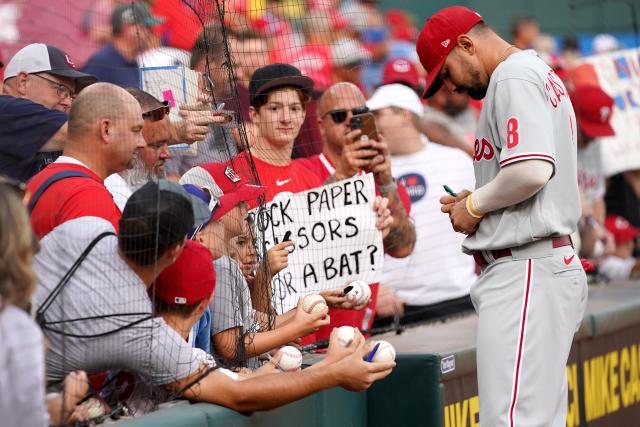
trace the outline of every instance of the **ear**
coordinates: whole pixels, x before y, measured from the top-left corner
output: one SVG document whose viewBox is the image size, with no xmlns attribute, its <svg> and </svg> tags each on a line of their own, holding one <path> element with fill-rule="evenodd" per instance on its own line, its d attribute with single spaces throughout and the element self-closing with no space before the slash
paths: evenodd
<svg viewBox="0 0 640 427">
<path fill-rule="evenodd" d="M 110 142 L 113 139 L 114 135 L 114 130 L 113 123 L 110 119 L 106 119 L 106 118 L 101 120 L 99 124 L 100 134 L 101 139 L 106 142 Z"/>
<path fill-rule="evenodd" d="M 463 34 L 457 37 L 457 47 L 459 47 L 464 51 L 472 56 L 475 52 L 475 47 L 474 42 L 468 34 Z"/>
<path fill-rule="evenodd" d="M 250 118 L 252 122 L 257 124 L 259 120 L 259 112 L 255 107 L 251 106 L 249 108 L 249 112 Z"/>
<path fill-rule="evenodd" d="M 27 82 L 29 78 L 28 74 L 24 72 L 20 72 L 15 78 L 15 88 L 18 94 L 22 96 L 26 96 L 27 90 Z"/>
<path fill-rule="evenodd" d="M 171 262 L 172 263 L 176 261 L 183 249 L 186 243 L 186 235 L 182 242 L 178 243 L 171 247 L 167 250 L 164 256 L 166 256 Z"/>
</svg>

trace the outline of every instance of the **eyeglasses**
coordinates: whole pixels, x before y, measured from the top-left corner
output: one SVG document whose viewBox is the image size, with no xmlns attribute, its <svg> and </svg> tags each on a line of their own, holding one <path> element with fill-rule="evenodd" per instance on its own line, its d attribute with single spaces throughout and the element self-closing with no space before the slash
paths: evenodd
<svg viewBox="0 0 640 427">
<path fill-rule="evenodd" d="M 369 112 L 369 108 L 365 106 L 361 107 L 357 107 L 350 110 L 346 109 L 339 109 L 331 110 L 323 114 L 321 118 L 323 119 L 328 115 L 330 115 L 334 123 L 339 124 L 343 123 L 347 118 L 349 110 L 354 115 L 363 114 Z"/>
<path fill-rule="evenodd" d="M 163 101 L 162 106 L 149 111 L 142 114 L 143 119 L 147 119 L 154 122 L 162 120 L 165 116 L 169 114 L 171 109 L 169 101 Z"/>
<path fill-rule="evenodd" d="M 33 74 L 33 75 L 50 83 L 56 90 L 57 95 L 62 99 L 66 99 L 66 98 L 70 97 L 74 99 L 76 95 L 74 91 L 73 91 L 68 87 L 56 81 L 49 79 L 38 74 Z"/>
</svg>

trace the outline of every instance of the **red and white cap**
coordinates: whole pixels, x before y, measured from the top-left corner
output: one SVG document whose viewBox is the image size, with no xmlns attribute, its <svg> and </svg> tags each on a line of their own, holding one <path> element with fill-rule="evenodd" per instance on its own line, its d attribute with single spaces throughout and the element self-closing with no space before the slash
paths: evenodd
<svg viewBox="0 0 640 427">
<path fill-rule="evenodd" d="M 191 184 L 207 190 L 210 194 L 218 199 L 219 205 L 212 218 L 216 220 L 220 218 L 230 211 L 241 202 L 249 202 L 255 200 L 265 192 L 265 187 L 251 184 L 248 179 L 237 172 L 230 165 L 223 163 L 207 163 L 195 167 L 186 172 L 180 179 L 180 184 Z"/>
<path fill-rule="evenodd" d="M 595 86 L 582 85 L 577 87 L 570 94 L 570 98 L 573 105 L 578 124 L 583 133 L 592 138 L 605 137 L 615 135 L 615 131 L 610 124 L 611 117 L 613 110 L 614 100 L 599 87 Z"/>
<path fill-rule="evenodd" d="M 420 81 L 420 76 L 416 66 L 410 60 L 402 58 L 397 58 L 386 62 L 383 70 L 382 85 L 386 85 L 396 83 L 401 83 L 406 84 L 413 88 L 419 87 Z"/>
<path fill-rule="evenodd" d="M 459 36 L 465 34 L 475 25 L 483 20 L 481 15 L 474 11 L 462 6 L 452 6 L 443 9 L 430 17 L 425 24 L 418 37 L 416 48 L 421 63 L 427 72 L 426 89 L 423 97 L 428 98 L 437 92 L 442 85 L 442 81 L 437 77 L 448 55 L 455 46 Z"/>
<path fill-rule="evenodd" d="M 634 227 L 624 218 L 620 216 L 614 215 L 608 215 L 605 221 L 605 226 L 607 230 L 613 234 L 616 244 L 620 244 L 626 242 L 630 240 L 634 240 L 640 233 L 640 229 Z"/>
<path fill-rule="evenodd" d="M 151 295 L 167 304 L 174 305 L 193 305 L 210 298 L 214 291 L 216 278 L 213 263 L 213 258 L 209 250 L 201 244 L 191 240 L 187 240 L 186 244 L 175 262 L 164 270 L 157 278 L 149 291 Z"/>
</svg>

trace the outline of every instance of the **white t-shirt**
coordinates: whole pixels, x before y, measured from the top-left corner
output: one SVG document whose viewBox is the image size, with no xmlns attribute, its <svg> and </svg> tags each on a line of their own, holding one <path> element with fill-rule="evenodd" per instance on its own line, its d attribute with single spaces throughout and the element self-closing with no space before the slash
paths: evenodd
<svg viewBox="0 0 640 427">
<path fill-rule="evenodd" d="M 439 198 L 446 194 L 442 186 L 446 184 L 456 191 L 474 188 L 474 174 L 472 160 L 460 150 L 427 142 L 425 137 L 425 148 L 413 154 L 400 156 L 392 156 L 392 169 L 396 179 L 404 184 L 411 199 L 411 216 L 414 221 L 417 237 L 415 249 L 409 257 L 399 259 L 385 256 L 382 285 L 393 288 L 399 297 L 411 305 L 427 305 L 457 298 L 469 294 L 470 287 L 476 278 L 473 258 L 462 253 L 461 246 L 465 236 L 453 231 L 448 216 L 440 211 Z"/>
<path fill-rule="evenodd" d="M 44 355 L 43 337 L 39 328 L 26 312 L 12 305 L 8 305 L 0 311 L 0 413 L 2 417 L 2 426 L 10 427 L 29 426 L 49 426 L 48 413 L 45 404 Z"/>
<path fill-rule="evenodd" d="M 133 193 L 133 190 L 129 186 L 121 175 L 116 173 L 109 176 L 105 179 L 104 184 L 108 191 L 112 194 L 114 201 L 122 213 L 129 198 Z"/>
<path fill-rule="evenodd" d="M 45 312 L 44 332 L 49 342 L 46 358 L 47 378 L 49 382 L 61 381 L 71 371 L 85 369 L 88 373 L 119 369 L 135 372 L 143 376 L 152 386 L 169 384 L 196 373 L 202 363 L 207 363 L 205 351 L 193 348 L 160 317 L 149 318 L 153 309 L 145 284 L 120 256 L 117 247 L 117 236 L 107 236 L 98 242 Z M 35 258 L 34 267 L 39 279 L 33 301 L 36 308 L 40 307 L 87 246 L 102 232 L 114 230 L 110 222 L 98 217 L 82 217 L 62 223 L 41 240 L 41 249 Z M 110 333 L 120 328 L 124 328 L 118 332 Z"/>
</svg>

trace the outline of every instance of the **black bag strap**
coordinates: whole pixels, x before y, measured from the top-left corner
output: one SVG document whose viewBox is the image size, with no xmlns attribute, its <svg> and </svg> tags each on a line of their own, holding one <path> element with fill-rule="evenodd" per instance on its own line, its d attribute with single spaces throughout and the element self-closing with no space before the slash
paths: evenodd
<svg viewBox="0 0 640 427">
<path fill-rule="evenodd" d="M 89 175 L 81 171 L 68 170 L 56 173 L 50 176 L 34 193 L 30 200 L 28 205 L 28 209 L 29 213 L 31 213 L 44 192 L 53 184 L 63 179 L 74 177 L 80 177 L 91 178 Z"/>
</svg>

